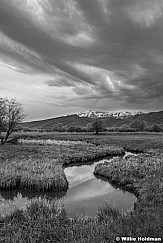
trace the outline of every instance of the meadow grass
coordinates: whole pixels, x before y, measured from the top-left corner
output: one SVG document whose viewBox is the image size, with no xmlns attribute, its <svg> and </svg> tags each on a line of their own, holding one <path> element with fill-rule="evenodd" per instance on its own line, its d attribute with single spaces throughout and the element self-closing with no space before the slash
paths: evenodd
<svg viewBox="0 0 163 243">
<path fill-rule="evenodd" d="M 67 163 L 82 162 L 82 159 L 86 161 L 109 154 L 116 156 L 124 153 L 124 149 L 117 147 L 121 145 L 123 147 L 127 146 L 136 150 L 141 149 L 149 153 L 134 156 L 129 156 L 125 159 L 117 157 L 96 167 L 94 173 L 106 178 L 117 187 L 121 187 L 134 193 L 138 199 L 134 209 L 124 214 L 106 204 L 100 207 L 96 217 L 70 218 L 65 207 L 55 202 L 50 202 L 46 200 L 32 200 L 26 211 L 16 210 L 10 215 L 0 218 L 0 238 L 4 243 L 30 242 L 34 243 L 45 242 L 64 242 L 99 243 L 116 242 L 115 238 L 123 236 L 140 237 L 163 237 L 163 158 L 163 154 L 153 150 L 155 148 L 161 151 L 163 143 L 160 135 L 154 134 L 138 134 L 133 136 L 132 134 L 98 136 L 98 139 L 94 135 L 70 135 L 66 138 L 67 134 L 62 135 L 58 134 L 56 139 L 60 140 L 71 140 L 71 136 L 73 141 L 81 139 L 89 144 L 55 144 L 47 145 L 31 144 L 5 145 L 0 147 L 0 153 L 3 157 L 1 164 L 0 174 L 2 185 L 6 185 L 6 181 L 9 188 L 13 188 L 22 181 L 22 188 L 33 188 L 33 183 L 35 183 L 37 190 L 49 188 L 45 178 L 45 187 L 40 186 L 40 173 L 44 172 L 47 168 L 47 175 L 48 177 L 54 165 L 59 167 L 63 171 L 62 164 Z M 46 161 L 48 166 L 44 165 L 40 167 Z M 34 175 L 31 180 L 26 178 L 31 178 L 30 175 Z M 14 179 L 17 178 L 17 183 Z M 5 176 L 8 176 L 6 180 Z"/>
<path fill-rule="evenodd" d="M 55 159 L 41 158 L 38 159 L 33 160 L 31 159 L 25 160 L 19 161 L 21 160 L 15 160 L 8 162 L 3 163 L 0 169 L 0 189 L 7 190 L 18 188 L 18 187 L 23 189 L 24 190 L 46 191 L 59 190 L 66 190 L 68 187 L 68 183 L 62 167 Z"/>
<path fill-rule="evenodd" d="M 47 139 L 19 139 L 18 142 L 24 144 L 31 144 L 46 145 L 65 145 L 63 146 L 68 145 L 66 146 L 73 145 L 87 145 L 87 142 L 83 141 L 77 141 L 63 140 Z"/>
<path fill-rule="evenodd" d="M 107 156 L 123 155 L 125 153 L 123 149 L 115 146 L 101 145 L 97 146 L 93 144 L 89 144 L 85 142 L 67 141 L 58 142 L 54 140 L 22 140 L 21 144 L 13 145 L 7 144 L 0 147 L 0 151 L 5 159 L 1 161 L 0 174 L 0 190 L 11 190 L 19 187 L 24 190 L 47 191 L 57 190 L 59 191 L 68 189 L 68 184 L 64 172 L 63 165 L 67 165 L 75 163 L 84 163 L 94 159 L 101 158 Z"/>
<path fill-rule="evenodd" d="M 50 202 L 44 199 L 44 200 L 35 199 L 28 205 L 26 211 L 17 210 L 10 215 L 9 216 L 1 217 L 0 222 L 0 237 L 3 242 L 7 243 L 12 242 L 12 243 L 21 242 L 40 242 L 44 243 L 49 242 L 71 242 L 92 243 L 107 242 L 111 243 L 116 242 L 116 237 L 121 237 L 125 236 L 132 237 L 155 237 L 159 238 L 163 237 L 163 226 L 162 221 L 163 205 L 153 207 L 149 206 L 139 207 L 134 211 L 129 212 L 125 214 L 121 214 L 117 209 L 110 207 L 107 203 L 99 208 L 99 211 L 96 217 L 84 217 L 71 219 L 68 214 L 65 207 L 55 202 Z"/>
<path fill-rule="evenodd" d="M 163 152 L 163 132 L 158 133 L 154 132 L 129 132 L 125 133 L 115 132 L 107 132 L 99 134 L 98 136 L 92 133 L 67 133 L 47 132 L 23 132 L 19 133 L 16 133 L 12 135 L 22 139 L 32 139 L 43 140 L 47 139 L 56 140 L 62 140 L 67 141 L 65 140 L 74 141 L 83 141 L 97 145 L 103 144 L 107 145 L 112 146 L 112 145 L 122 147 L 126 150 L 131 151 L 145 152 L 149 149 L 155 149 L 159 150 Z"/>
<path fill-rule="evenodd" d="M 35 160 L 43 158 L 47 158 L 51 159 L 58 160 L 58 163 L 63 164 L 67 164 L 85 162 L 107 156 L 119 156 L 124 154 L 125 153 L 124 149 L 118 146 L 111 146 L 103 144 L 99 145 L 92 144 L 86 143 L 77 143 L 73 141 L 73 143 L 67 143 L 63 142 L 62 144 L 57 144 L 56 142 L 54 145 L 52 140 L 50 144 L 46 145 L 46 140 L 44 140 L 44 143 L 40 144 L 39 145 L 37 141 L 33 140 L 32 140 L 31 144 L 30 141 L 16 145 L 13 145 L 7 144 L 3 146 L 0 146 L 0 153 L 4 155 L 3 156 L 4 160 L 1 160 L 2 164 L 5 160 L 9 161 L 13 159 L 18 160 L 26 160 L 31 159 Z"/>
</svg>

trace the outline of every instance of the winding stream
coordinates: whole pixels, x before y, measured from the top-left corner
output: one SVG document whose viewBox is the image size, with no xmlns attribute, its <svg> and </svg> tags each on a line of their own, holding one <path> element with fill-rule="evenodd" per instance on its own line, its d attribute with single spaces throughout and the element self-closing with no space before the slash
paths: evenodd
<svg viewBox="0 0 163 243">
<path fill-rule="evenodd" d="M 96 178 L 93 173 L 95 166 L 99 163 L 106 161 L 106 158 L 97 162 L 93 162 L 90 164 L 74 165 L 70 167 L 66 167 L 64 170 L 69 184 L 69 188 L 66 192 L 56 193 L 52 192 L 48 193 L 30 193 L 24 192 L 20 190 L 15 190 L 8 192 L 0 191 L 0 212 L 2 216 L 8 214 L 16 208 L 25 209 L 28 203 L 29 199 L 37 197 L 45 197 L 50 200 L 56 200 L 60 199 L 61 203 L 66 205 L 66 207 L 71 217 L 83 215 L 92 216 L 98 215 L 97 214 L 98 207 L 106 201 L 110 203 L 110 205 L 117 207 L 121 211 L 125 212 L 134 205 L 137 199 L 133 194 L 121 190 L 113 187 L 109 182 Z M 129 154 L 131 153 L 126 153 L 125 156 Z"/>
</svg>

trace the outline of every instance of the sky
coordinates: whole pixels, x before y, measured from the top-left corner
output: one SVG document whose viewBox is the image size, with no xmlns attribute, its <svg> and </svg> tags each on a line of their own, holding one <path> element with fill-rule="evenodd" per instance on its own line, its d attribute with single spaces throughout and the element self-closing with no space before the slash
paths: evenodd
<svg viewBox="0 0 163 243">
<path fill-rule="evenodd" d="M 162 110 L 163 104 L 163 0 L 7 0 L 0 0 L 0 97 L 15 98 L 22 104 L 27 115 L 26 120 L 34 120 L 81 112 L 85 110 L 114 111 L 133 111 L 137 110 L 146 111 L 157 111 Z"/>
</svg>

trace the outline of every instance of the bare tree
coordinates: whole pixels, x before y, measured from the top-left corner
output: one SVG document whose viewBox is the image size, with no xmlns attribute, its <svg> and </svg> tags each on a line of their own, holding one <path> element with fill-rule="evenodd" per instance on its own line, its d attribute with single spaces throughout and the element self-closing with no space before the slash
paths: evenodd
<svg viewBox="0 0 163 243">
<path fill-rule="evenodd" d="M 100 119 L 98 118 L 96 119 L 95 120 L 92 124 L 92 128 L 95 132 L 96 135 L 98 135 L 100 131 L 101 132 L 104 130 L 105 126 L 104 122 Z"/>
<path fill-rule="evenodd" d="M 6 114 L 6 104 L 4 99 L 2 98 L 0 98 L 0 135 L 2 135 L 1 134 L 4 130 L 5 129 L 4 126 Z M 3 138 L 4 137 L 0 136 L 1 139 L 1 144 L 3 142 Z"/>
<path fill-rule="evenodd" d="M 11 134 L 17 129 L 18 129 L 19 124 L 21 123 L 25 116 L 23 113 L 23 109 L 21 104 L 18 102 L 17 102 L 15 98 L 10 99 L 10 100 L 6 98 L 0 98 L 0 130 L 1 132 L 5 132 L 5 134 L 4 138 L 1 138 L 1 142 L 2 144 L 6 143 L 6 142 Z"/>
</svg>

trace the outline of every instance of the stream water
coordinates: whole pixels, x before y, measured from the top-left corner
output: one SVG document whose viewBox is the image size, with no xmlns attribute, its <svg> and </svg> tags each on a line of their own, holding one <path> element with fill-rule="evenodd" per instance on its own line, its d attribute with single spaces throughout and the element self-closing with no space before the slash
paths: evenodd
<svg viewBox="0 0 163 243">
<path fill-rule="evenodd" d="M 108 182 L 101 179 L 96 178 L 93 173 L 95 166 L 99 163 L 106 161 L 108 159 L 105 159 L 89 164 L 78 165 L 74 165 L 70 167 L 66 167 L 64 170 L 69 184 L 69 188 L 66 192 L 56 193 L 52 192 L 48 193 L 31 193 L 18 190 L 14 190 L 9 192 L 0 191 L 0 212 L 2 216 L 8 214 L 16 208 L 25 209 L 30 199 L 37 197 L 45 197 L 50 200 L 56 200 L 60 199 L 61 203 L 66 205 L 66 207 L 71 217 L 78 216 L 82 215 L 93 216 L 97 215 L 98 206 L 102 205 L 106 200 L 112 206 L 116 207 L 121 211 L 125 212 L 134 205 L 137 199 L 133 194 L 126 192 L 114 187 Z M 130 153 L 126 153 L 125 156 L 129 154 Z"/>
</svg>

